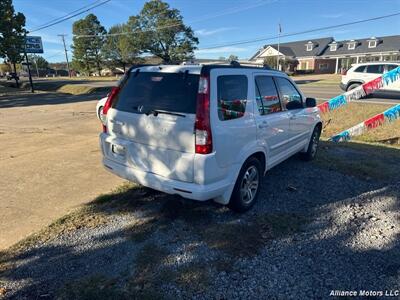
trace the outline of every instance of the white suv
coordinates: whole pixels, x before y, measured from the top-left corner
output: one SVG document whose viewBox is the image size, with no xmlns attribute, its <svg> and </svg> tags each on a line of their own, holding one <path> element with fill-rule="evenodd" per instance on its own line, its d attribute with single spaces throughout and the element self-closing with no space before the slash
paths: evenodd
<svg viewBox="0 0 400 300">
<path fill-rule="evenodd" d="M 343 75 L 341 81 L 340 86 L 342 90 L 347 91 L 351 90 L 382 75 L 384 73 L 392 70 L 400 66 L 400 63 L 394 62 L 371 62 L 369 63 L 353 64 L 351 68 Z M 384 94 L 395 94 L 400 93 L 400 81 L 393 83 L 381 90 L 374 92 L 375 95 Z"/>
<path fill-rule="evenodd" d="M 274 166 L 298 152 L 307 160 L 312 159 L 316 153 L 322 125 L 315 99 L 305 98 L 290 78 L 283 73 L 262 68 L 225 65 L 160 65 L 132 69 L 118 87 L 113 88 L 103 109 L 104 132 L 100 136 L 104 167 L 113 173 L 126 179 L 160 191 L 202 201 L 212 199 L 237 211 L 245 211 L 253 205 L 260 190 L 263 174 Z"/>
</svg>

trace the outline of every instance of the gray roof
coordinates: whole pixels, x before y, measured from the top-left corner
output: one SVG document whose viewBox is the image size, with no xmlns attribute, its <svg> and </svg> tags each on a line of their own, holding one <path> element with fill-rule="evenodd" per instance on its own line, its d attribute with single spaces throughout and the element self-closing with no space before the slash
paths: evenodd
<svg viewBox="0 0 400 300">
<path fill-rule="evenodd" d="M 329 56 L 334 56 L 338 55 L 341 56 L 362 53 L 389 52 L 396 52 L 400 51 L 400 35 L 376 37 L 378 43 L 375 48 L 368 48 L 368 42 L 372 38 L 366 38 L 354 40 L 356 42 L 356 46 L 354 50 L 348 50 L 348 43 L 353 40 L 336 41 L 337 47 L 337 51 L 330 51 L 329 45 L 335 40 L 331 37 L 309 40 L 305 40 L 280 44 L 280 52 L 286 56 L 295 57 Z M 255 59 L 266 47 L 270 46 L 277 50 L 277 44 L 273 44 L 269 45 L 266 45 L 255 53 L 249 60 Z M 312 51 L 306 51 L 306 44 L 310 41 L 316 45 Z"/>
<path fill-rule="evenodd" d="M 354 50 L 348 50 L 348 43 L 352 41 L 349 40 L 341 41 L 336 42 L 338 46 L 336 51 L 331 51 L 329 46 L 323 54 L 325 56 L 333 55 L 331 56 L 338 55 L 348 55 L 360 53 L 388 52 L 392 51 L 397 52 L 400 50 L 400 35 L 396 35 L 394 36 L 376 37 L 377 43 L 378 41 L 376 48 L 368 48 L 369 40 L 373 39 L 371 38 L 357 39 L 353 41 L 356 42 L 356 46 Z"/>
<path fill-rule="evenodd" d="M 317 56 L 321 55 L 328 46 L 328 44 L 333 41 L 333 37 L 325 37 L 327 38 L 312 39 L 293 42 L 284 43 L 280 43 L 279 49 L 281 53 L 287 56 L 296 57 L 310 57 Z M 251 59 L 253 59 L 260 54 L 263 50 L 269 46 L 273 47 L 274 49 L 278 49 L 278 44 L 269 44 L 271 45 L 266 45 L 255 54 Z M 306 50 L 306 44 L 311 41 L 313 44 L 313 50 L 309 51 Z"/>
</svg>

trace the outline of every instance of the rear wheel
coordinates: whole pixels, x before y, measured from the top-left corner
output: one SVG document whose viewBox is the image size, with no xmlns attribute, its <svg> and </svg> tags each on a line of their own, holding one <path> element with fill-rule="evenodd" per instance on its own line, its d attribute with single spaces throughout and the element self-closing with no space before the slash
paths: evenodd
<svg viewBox="0 0 400 300">
<path fill-rule="evenodd" d="M 246 161 L 242 167 L 238 177 L 236 181 L 235 185 L 228 207 L 237 212 L 244 212 L 251 208 L 257 200 L 261 184 L 262 171 L 263 169 L 259 160 L 255 157 L 251 157 Z"/>
<path fill-rule="evenodd" d="M 316 155 L 319 143 L 319 141 L 321 130 L 320 126 L 316 126 L 314 129 L 306 152 L 302 153 L 300 153 L 300 157 L 304 160 L 306 161 L 310 161 L 314 159 Z"/>
</svg>

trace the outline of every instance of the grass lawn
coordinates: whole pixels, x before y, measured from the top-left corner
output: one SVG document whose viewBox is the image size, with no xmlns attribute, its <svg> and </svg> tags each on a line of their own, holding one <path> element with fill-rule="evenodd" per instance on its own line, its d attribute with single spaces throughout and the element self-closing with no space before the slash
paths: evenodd
<svg viewBox="0 0 400 300">
<path fill-rule="evenodd" d="M 303 83 L 304 86 L 322 86 L 326 85 L 331 86 L 331 85 L 338 86 L 341 80 L 341 75 L 339 74 L 311 74 L 309 75 L 298 75 L 292 76 L 292 79 L 296 81 L 311 81 L 308 83 Z"/>
<path fill-rule="evenodd" d="M 321 115 L 324 121 L 324 129 L 322 135 L 323 138 L 328 138 L 361 122 L 377 114 L 381 113 L 393 105 L 358 103 L 353 102 L 331 112 L 326 113 Z M 400 146 L 400 118 L 395 121 L 390 123 L 385 123 L 384 125 L 368 131 L 362 135 L 352 138 L 355 140 L 369 142 L 379 142 L 389 140 L 391 140 L 394 146 Z"/>
<path fill-rule="evenodd" d="M 121 76 L 115 77 L 117 76 L 105 76 L 101 77 L 95 76 L 87 76 L 75 77 L 71 77 L 71 78 L 63 76 L 64 77 L 56 77 L 40 78 L 41 80 L 44 79 L 52 81 L 50 80 L 74 80 L 83 81 L 81 80 L 90 81 L 114 81 L 119 79 L 120 77 Z"/>
</svg>

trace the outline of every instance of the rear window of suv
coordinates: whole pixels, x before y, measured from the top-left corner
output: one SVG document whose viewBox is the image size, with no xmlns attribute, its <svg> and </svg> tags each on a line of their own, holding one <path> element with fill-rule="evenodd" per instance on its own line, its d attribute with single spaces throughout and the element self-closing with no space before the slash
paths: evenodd
<svg viewBox="0 0 400 300">
<path fill-rule="evenodd" d="M 189 113 L 194 114 L 196 111 L 196 102 L 199 80 L 199 75 L 191 74 L 183 72 L 179 73 L 145 72 L 132 72 L 127 80 L 123 85 L 113 105 L 113 108 L 123 111 L 136 113 L 141 112 L 145 113 L 154 110 L 159 110 L 182 113 Z"/>
</svg>

